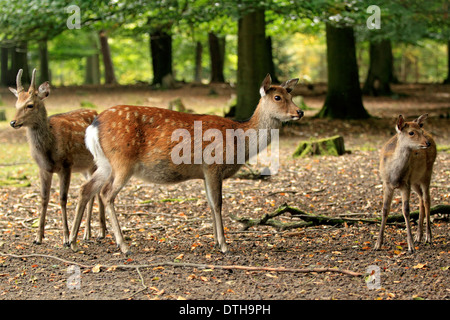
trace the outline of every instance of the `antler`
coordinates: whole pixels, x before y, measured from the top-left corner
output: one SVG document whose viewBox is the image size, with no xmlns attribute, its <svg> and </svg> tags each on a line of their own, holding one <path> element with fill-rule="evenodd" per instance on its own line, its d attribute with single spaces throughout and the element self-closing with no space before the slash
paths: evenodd
<svg viewBox="0 0 450 320">
<path fill-rule="evenodd" d="M 30 82 L 29 93 L 30 91 L 33 92 L 35 91 L 35 79 L 36 69 L 33 69 L 31 83 Z"/>
<path fill-rule="evenodd" d="M 19 93 L 24 90 L 24 87 L 22 86 L 21 79 L 23 73 L 23 69 L 20 69 L 18 72 L 16 79 L 17 91 L 17 93 Z"/>
</svg>

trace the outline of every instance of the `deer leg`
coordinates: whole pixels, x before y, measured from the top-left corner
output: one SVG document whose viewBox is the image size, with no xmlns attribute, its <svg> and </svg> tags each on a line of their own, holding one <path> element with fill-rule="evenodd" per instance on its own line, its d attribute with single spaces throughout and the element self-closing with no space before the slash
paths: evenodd
<svg viewBox="0 0 450 320">
<path fill-rule="evenodd" d="M 419 198 L 419 214 L 418 225 L 414 241 L 419 243 L 422 241 L 423 231 L 423 224 L 425 211 L 424 204 L 423 194 L 422 190 L 419 185 L 413 185 L 412 187 L 414 191 L 418 194 Z"/>
<path fill-rule="evenodd" d="M 106 225 L 105 210 L 103 202 L 100 195 L 98 194 L 97 196 L 99 208 L 99 216 L 100 230 L 97 238 L 100 239 L 104 239 L 106 236 Z"/>
<path fill-rule="evenodd" d="M 402 197 L 402 207 L 403 215 L 405 220 L 407 235 L 408 250 L 410 253 L 414 253 L 415 249 L 414 248 L 414 244 L 412 236 L 411 228 L 410 223 L 410 207 L 409 203 L 410 199 L 410 190 L 411 190 L 410 186 L 407 186 L 401 189 Z"/>
<path fill-rule="evenodd" d="M 128 246 L 124 240 L 122 231 L 118 220 L 114 205 L 114 201 L 117 195 L 129 179 L 131 175 L 119 176 L 114 177 L 113 173 L 108 183 L 104 186 L 101 192 L 101 196 L 104 202 L 105 206 L 105 210 L 110 220 L 113 231 L 116 241 L 117 245 L 123 253 L 127 255 L 132 254 Z"/>
<path fill-rule="evenodd" d="M 44 170 L 39 170 L 39 174 L 41 187 L 41 209 L 39 219 L 39 223 L 38 230 L 34 244 L 41 244 L 44 236 L 44 232 L 46 215 L 50 194 L 51 185 L 52 181 L 52 173 L 48 172 Z"/>
<path fill-rule="evenodd" d="M 223 253 L 225 253 L 228 251 L 225 239 L 222 218 L 221 214 L 222 204 L 222 178 L 213 176 L 212 177 L 205 174 L 205 185 L 208 201 L 210 205 L 212 212 L 213 227 L 214 233 L 215 242 Z"/>
<path fill-rule="evenodd" d="M 216 222 L 214 217 L 214 213 L 212 212 L 212 220 L 213 230 L 214 240 L 217 245 L 217 229 Z M 213 206 L 209 195 L 208 188 L 208 187 L 206 183 L 206 180 L 204 180 L 204 183 L 207 200 L 209 205 L 212 211 L 212 209 Z"/>
<path fill-rule="evenodd" d="M 84 235 L 83 238 L 84 241 L 88 241 L 91 237 L 91 223 L 93 204 L 93 200 L 92 198 L 89 202 L 87 212 L 86 222 Z M 84 172 L 83 175 L 87 181 L 88 181 L 91 175 L 90 172 Z"/>
<path fill-rule="evenodd" d="M 426 219 L 426 233 L 425 242 L 427 243 L 431 243 L 432 241 L 431 223 L 430 218 L 430 212 L 431 200 L 430 196 L 429 185 L 425 185 L 427 186 L 422 187 L 423 193 L 423 203 Z"/>
<path fill-rule="evenodd" d="M 87 207 L 87 211 L 86 224 L 85 230 L 83 238 L 84 241 L 88 241 L 91 237 L 91 222 L 93 206 L 94 202 L 94 198 L 91 198 L 88 203 Z"/>
<path fill-rule="evenodd" d="M 386 223 L 387 218 L 389 213 L 393 195 L 394 190 L 390 187 L 386 185 L 383 185 L 383 202 L 382 215 L 382 219 L 379 233 L 377 241 L 375 245 L 374 250 L 380 250 L 383 243 L 384 231 Z"/>
<path fill-rule="evenodd" d="M 97 199 L 99 207 L 99 217 L 100 229 L 98 234 L 97 239 L 102 239 L 106 237 L 106 223 L 104 207 L 100 194 L 98 194 Z M 88 241 L 91 237 L 91 223 L 94 200 L 93 197 L 89 202 L 86 221 L 86 226 L 84 235 L 83 240 Z M 92 174 L 96 171 L 93 169 L 88 173 L 84 174 L 86 179 L 88 180 Z"/>
<path fill-rule="evenodd" d="M 78 199 L 79 199 L 76 210 L 76 214 L 73 223 L 70 235 L 69 242 L 71 247 L 73 251 L 78 251 L 76 240 L 81 223 L 86 206 L 91 199 L 96 195 L 104 184 L 107 178 L 103 175 L 99 174 L 94 174 L 89 181 L 88 181 L 81 187 Z"/>
<path fill-rule="evenodd" d="M 71 173 L 70 169 L 65 169 L 59 174 L 60 182 L 60 202 L 62 218 L 63 228 L 63 242 L 65 246 L 69 246 L 69 232 L 67 218 L 67 208 L 66 210 L 67 203 L 69 186 L 70 186 Z"/>
</svg>

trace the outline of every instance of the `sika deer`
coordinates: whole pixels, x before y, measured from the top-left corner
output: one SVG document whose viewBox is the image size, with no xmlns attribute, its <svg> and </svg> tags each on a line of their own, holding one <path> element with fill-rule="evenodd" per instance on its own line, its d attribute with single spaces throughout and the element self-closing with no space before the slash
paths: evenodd
<svg viewBox="0 0 450 320">
<path fill-rule="evenodd" d="M 431 135 L 422 128 L 424 122 L 429 115 L 425 114 L 411 122 L 405 122 L 403 116 L 399 115 L 396 127 L 397 134 L 388 141 L 381 150 L 380 171 L 383 182 L 383 188 L 384 194 L 383 199 L 382 222 L 377 242 L 375 246 L 375 250 L 380 249 L 383 242 L 383 235 L 386 222 L 392 200 L 394 189 L 400 189 L 402 197 L 402 208 L 407 230 L 407 235 L 408 249 L 410 253 L 414 252 L 413 242 L 410 224 L 410 209 L 409 204 L 411 188 L 418 194 L 420 201 L 419 219 L 418 228 L 415 239 L 418 243 L 422 240 L 423 228 L 423 220 L 426 215 L 426 236 L 425 241 L 431 244 L 430 207 L 430 193 L 429 189 L 432 173 L 433 165 L 436 158 L 436 145 Z"/>
<path fill-rule="evenodd" d="M 43 100 L 50 94 L 50 87 L 48 81 L 41 84 L 37 90 L 35 86 L 35 79 L 36 69 L 33 70 L 31 83 L 28 91 L 25 91 L 21 83 L 22 69 L 20 69 L 16 79 L 17 89 L 9 88 L 12 93 L 17 97 L 15 119 L 10 122 L 11 127 L 18 129 L 23 126 L 27 128 L 27 136 L 32 156 L 38 165 L 41 188 L 41 210 L 39 220 L 39 226 L 35 243 L 40 244 L 44 236 L 45 219 L 49 198 L 53 173 L 57 173 L 60 181 L 60 201 L 63 224 L 63 242 L 68 246 L 69 236 L 66 208 L 67 196 L 72 172 L 82 172 L 86 177 L 94 172 L 95 167 L 92 155 L 86 148 L 84 142 L 85 131 L 97 115 L 96 111 L 82 109 L 47 117 L 47 112 Z M 100 202 L 100 223 L 102 228 L 100 236 L 104 237 L 106 228 L 103 207 Z M 90 237 L 90 215 L 92 208 L 92 200 L 89 207 L 85 238 Z"/>
<path fill-rule="evenodd" d="M 240 130 L 245 133 L 254 130 L 258 136 L 261 129 L 278 129 L 284 121 L 299 120 L 304 114 L 293 102 L 290 93 L 299 79 L 288 80 L 280 86 L 272 86 L 270 75 L 266 75 L 260 90 L 261 98 L 252 118 L 245 122 L 238 122 L 218 116 L 189 114 L 154 107 L 132 106 L 116 106 L 102 112 L 86 131 L 86 145 L 93 154 L 98 168 L 90 180 L 81 187 L 77 212 L 71 232 L 70 241 L 73 250 L 77 250 L 76 238 L 86 203 L 100 190 L 108 216 L 111 221 L 117 243 L 123 253 L 128 253 L 129 249 L 124 241 L 114 207 L 114 199 L 130 178 L 136 176 L 149 182 L 167 184 L 193 179 L 203 179 L 208 202 L 212 210 L 213 229 L 215 242 L 223 253 L 227 251 L 221 215 L 222 201 L 222 181 L 236 173 L 245 161 L 241 163 L 237 162 L 237 145 L 234 138 L 223 143 L 216 137 L 226 137 L 226 130 Z M 186 149 L 189 153 L 185 162 L 176 164 L 173 160 L 173 152 L 179 144 L 174 139 L 174 133 L 181 128 L 190 137 L 195 136 L 195 131 L 200 128 L 195 123 L 200 126 L 203 139 L 187 139 Z M 217 161 L 200 160 L 195 157 L 195 149 L 200 147 L 200 154 L 216 142 L 215 155 Z M 215 140 L 206 147 L 201 141 L 212 141 L 204 137 L 209 133 L 216 132 Z M 249 144 L 255 144 L 254 140 L 245 145 L 245 160 L 249 158 Z M 227 152 L 233 161 L 225 161 Z M 225 149 L 226 144 L 233 150 Z"/>
</svg>

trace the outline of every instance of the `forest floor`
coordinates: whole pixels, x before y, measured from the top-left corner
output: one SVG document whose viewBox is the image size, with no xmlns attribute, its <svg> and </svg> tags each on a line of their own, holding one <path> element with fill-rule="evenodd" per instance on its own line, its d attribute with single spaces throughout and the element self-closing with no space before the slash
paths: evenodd
<svg viewBox="0 0 450 320">
<path fill-rule="evenodd" d="M 415 299 L 448 300 L 450 296 L 450 231 L 448 217 L 432 216 L 433 245 L 417 244 L 415 254 L 408 254 L 405 229 L 403 224 L 387 226 L 383 248 L 379 251 L 372 250 L 377 238 L 379 225 L 362 223 L 279 230 L 266 226 L 257 226 L 242 232 L 241 224 L 231 219 L 230 213 L 240 217 L 258 218 L 286 204 L 308 212 L 336 217 L 377 218 L 381 210 L 382 192 L 378 169 L 378 149 L 394 132 L 395 119 L 399 113 L 410 119 L 426 112 L 431 116 L 424 127 L 434 135 L 439 148 L 431 186 L 432 205 L 449 204 L 450 154 L 450 86 L 436 85 L 394 85 L 395 96 L 376 98 L 364 97 L 364 105 L 374 118 L 363 121 L 320 120 L 311 118 L 323 104 L 325 87 L 318 85 L 312 91 L 301 86 L 296 93 L 303 95 L 306 105 L 311 107 L 298 125 L 286 125 L 280 138 L 280 169 L 275 175 L 261 179 L 254 179 L 246 166 L 234 177 L 225 181 L 223 189 L 223 217 L 229 253 L 223 254 L 214 248 L 210 212 L 201 180 L 168 186 L 155 185 L 132 179 L 115 200 L 120 222 L 133 254 L 127 257 L 120 253 L 110 232 L 105 239 L 82 242 L 83 223 L 79 238 L 81 251 L 76 253 L 63 246 L 59 199 L 58 178 L 54 179 L 47 219 L 45 238 L 41 245 L 33 244 L 40 203 L 38 174 L 26 147 L 25 130 L 13 131 L 6 122 L 0 125 L 0 141 L 3 147 L 0 171 L 7 171 L 5 180 L 25 181 L 24 186 L 3 184 L 0 188 L 0 300 L 46 299 L 51 300 L 70 299 L 93 300 L 109 299 L 214 300 L 346 300 L 408 300 Z M 170 100 L 180 96 L 185 106 L 199 112 L 223 112 L 234 90 L 225 86 L 215 85 L 213 94 L 208 86 L 192 87 L 188 85 L 177 90 L 159 91 L 143 87 L 96 88 L 86 87 L 54 89 L 46 104 L 50 112 L 77 108 L 84 100 L 100 109 L 120 103 L 166 106 Z M 293 159 L 292 154 L 300 141 L 316 137 L 326 137 L 336 134 L 343 135 L 348 153 L 342 156 L 318 156 Z M 74 174 L 69 197 L 69 221 L 72 221 L 82 177 Z M 367 285 L 365 275 L 369 268 L 380 267 L 380 285 L 375 289 Z M 9 122 L 13 114 L 14 97 L 2 88 L 0 92 Z M 363 275 L 357 276 L 339 272 L 321 272 L 320 268 L 346 269 Z M 401 213 L 401 197 L 396 192 L 391 213 Z M 285 222 L 295 221 L 296 217 L 286 214 L 276 218 Z M 417 210 L 418 198 L 414 194 L 411 199 L 411 210 Z M 95 206 L 93 234 L 98 230 Z M 256 172 L 261 169 L 256 165 L 250 168 Z"/>
</svg>

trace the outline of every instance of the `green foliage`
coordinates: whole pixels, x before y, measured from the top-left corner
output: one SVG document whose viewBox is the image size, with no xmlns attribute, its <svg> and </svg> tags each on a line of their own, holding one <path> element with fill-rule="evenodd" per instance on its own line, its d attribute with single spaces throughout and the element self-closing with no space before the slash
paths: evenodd
<svg viewBox="0 0 450 320">
<path fill-rule="evenodd" d="M 173 34 L 173 66 L 176 78 L 191 81 L 194 75 L 194 51 L 196 40 L 203 44 L 203 57 L 202 66 L 204 80 L 208 80 L 210 67 L 207 33 L 212 32 L 226 37 L 225 76 L 228 81 L 236 81 L 237 55 L 237 20 L 244 15 L 259 8 L 264 8 L 266 17 L 266 35 L 272 37 L 276 70 L 281 79 L 296 75 L 314 81 L 326 80 L 324 22 L 353 26 L 359 42 L 374 41 L 387 38 L 393 40 L 395 63 L 402 59 L 402 54 L 413 56 L 419 61 L 420 81 L 436 81 L 445 77 L 443 69 L 437 67 L 445 64 L 445 48 L 425 39 L 431 39 L 446 42 L 450 37 L 447 15 L 449 7 L 445 0 L 432 0 L 425 3 L 419 0 L 401 1 L 377 0 L 375 4 L 370 0 L 353 1 L 319 0 L 304 1 L 300 0 L 146 0 L 134 1 L 86 0 L 75 2 L 68 0 L 0 0 L 0 44 L 8 47 L 20 40 L 27 40 L 31 67 L 39 66 L 39 59 L 37 42 L 41 39 L 48 40 L 49 58 L 53 84 L 80 84 L 84 82 L 85 57 L 99 53 L 97 34 L 100 29 L 108 30 L 111 52 L 117 80 L 122 84 L 134 83 L 139 81 L 150 82 L 152 73 L 148 34 L 155 28 L 165 27 Z M 368 6 L 377 4 L 381 10 L 381 30 L 369 30 L 365 24 L 371 14 L 366 11 Z M 68 29 L 66 22 L 71 13 L 65 9 L 74 4 L 80 8 L 81 29 Z M 365 44 L 360 44 L 360 77 L 364 78 L 368 56 L 364 52 Z M 415 46 L 397 45 L 400 43 L 409 43 Z"/>
</svg>

